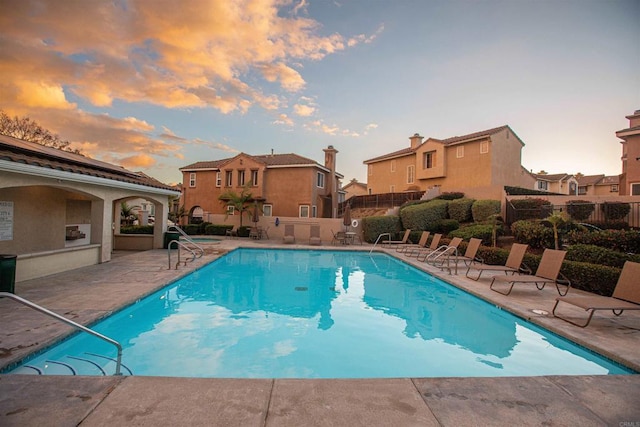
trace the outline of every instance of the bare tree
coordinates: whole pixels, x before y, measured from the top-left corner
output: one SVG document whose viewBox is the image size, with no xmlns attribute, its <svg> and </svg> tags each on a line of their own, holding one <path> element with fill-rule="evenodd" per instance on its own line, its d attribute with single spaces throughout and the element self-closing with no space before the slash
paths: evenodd
<svg viewBox="0 0 640 427">
<path fill-rule="evenodd" d="M 62 140 L 57 134 L 53 134 L 48 130 L 44 128 L 35 121 L 26 116 L 22 117 L 15 116 L 12 118 L 6 114 L 3 110 L 0 110 L 0 134 L 9 136 L 26 141 L 33 142 L 46 146 L 78 154 L 81 154 L 79 150 L 70 148 L 70 141 Z"/>
</svg>

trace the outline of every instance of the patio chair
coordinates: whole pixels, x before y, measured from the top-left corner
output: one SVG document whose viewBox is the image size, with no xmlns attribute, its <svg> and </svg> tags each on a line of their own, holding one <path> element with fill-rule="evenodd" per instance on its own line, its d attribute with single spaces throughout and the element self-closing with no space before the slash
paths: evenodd
<svg viewBox="0 0 640 427">
<path fill-rule="evenodd" d="M 384 245 L 394 246 L 407 244 L 411 231 L 411 229 L 406 229 L 404 234 L 402 240 L 381 240 L 380 243 Z"/>
<path fill-rule="evenodd" d="M 515 243 L 512 246 L 507 259 L 505 265 L 485 265 L 487 264 L 475 265 L 471 264 L 469 265 L 465 276 L 473 280 L 478 281 L 484 271 L 494 271 L 516 274 L 514 273 L 521 272 L 531 274 L 532 272 L 522 261 L 526 252 L 528 245 Z M 472 269 L 478 270 L 478 275 L 474 278 L 469 276 L 469 271 Z"/>
<path fill-rule="evenodd" d="M 584 328 L 589 324 L 596 310 L 611 310 L 615 316 L 620 316 L 626 310 L 640 310 L 640 288 L 638 285 L 638 277 L 640 277 L 640 263 L 635 263 L 627 260 L 624 265 L 621 273 L 611 297 L 596 295 L 568 296 L 555 298 L 557 299 L 552 312 L 554 316 L 574 325 Z M 589 313 L 585 323 L 581 324 L 573 321 L 566 317 L 559 316 L 556 312 L 557 307 L 560 302 L 566 303 L 583 309 Z"/>
<path fill-rule="evenodd" d="M 295 238 L 294 225 L 292 224 L 285 224 L 284 229 L 283 242 L 289 244 L 295 243 Z"/>
<path fill-rule="evenodd" d="M 321 245 L 320 230 L 320 226 L 318 225 L 311 225 L 310 228 L 310 235 L 309 244 L 312 245 Z"/>
<path fill-rule="evenodd" d="M 535 284 L 537 289 L 542 290 L 547 283 L 554 283 L 559 294 L 563 296 L 568 293 L 570 286 L 570 281 L 560 273 L 562 263 L 567 251 L 557 250 L 545 249 L 535 275 L 530 275 L 494 276 L 489 288 L 504 295 L 509 295 L 516 283 Z M 508 284 L 510 287 L 506 293 L 493 288 L 496 283 Z M 560 288 L 560 281 L 566 288 L 563 294 Z M 557 279 L 560 274 L 562 279 Z"/>
<path fill-rule="evenodd" d="M 345 232 L 343 231 L 338 231 L 337 233 L 332 231 L 333 236 L 332 243 L 333 245 L 338 244 L 345 245 L 347 241 L 347 237 Z"/>
<path fill-rule="evenodd" d="M 267 240 L 269 239 L 268 230 L 269 230 L 269 226 L 268 226 L 264 228 L 260 227 L 258 227 L 258 229 L 260 233 L 261 238 L 264 236 Z"/>
<path fill-rule="evenodd" d="M 425 253 L 425 256 L 439 247 L 440 239 L 441 241 L 442 234 L 436 233 L 433 237 L 429 246 L 430 247 L 415 248 L 411 249 L 404 254 L 410 258 L 415 256 L 417 258 Z"/>
<path fill-rule="evenodd" d="M 406 252 L 411 249 L 418 248 L 424 248 L 427 244 L 430 233 L 429 231 L 423 231 L 420 238 L 419 242 L 416 244 L 410 244 L 408 243 L 404 245 L 400 245 L 400 246 L 396 248 L 396 251 L 402 253 Z"/>
<path fill-rule="evenodd" d="M 462 261 L 467 267 L 476 262 L 481 263 L 484 261 L 476 256 L 476 255 L 481 244 L 483 240 L 476 238 L 471 238 L 469 242 L 463 255 L 457 255 L 450 257 L 450 261 L 458 262 Z"/>
</svg>

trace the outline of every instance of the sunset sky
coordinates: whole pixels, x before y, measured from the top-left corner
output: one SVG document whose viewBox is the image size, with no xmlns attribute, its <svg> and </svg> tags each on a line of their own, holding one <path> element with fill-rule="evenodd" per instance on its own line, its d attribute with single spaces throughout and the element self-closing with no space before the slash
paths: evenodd
<svg viewBox="0 0 640 427">
<path fill-rule="evenodd" d="M 640 108 L 640 0 L 476 1 L 390 0 L 113 0 L 0 0 L 0 108 L 10 115 L 29 116 L 89 156 L 146 173 L 168 184 L 182 181 L 178 168 L 195 162 L 230 157 L 236 154 L 296 153 L 323 162 L 323 149 L 332 144 L 338 150 L 337 167 L 347 183 L 352 177 L 366 183 L 366 169 L 361 161 L 410 146 L 408 137 L 414 133 L 442 139 L 508 124 L 524 142 L 522 166 L 537 171 L 616 175 L 621 172 L 621 146 L 614 132 L 629 126 L 625 117 Z"/>
</svg>

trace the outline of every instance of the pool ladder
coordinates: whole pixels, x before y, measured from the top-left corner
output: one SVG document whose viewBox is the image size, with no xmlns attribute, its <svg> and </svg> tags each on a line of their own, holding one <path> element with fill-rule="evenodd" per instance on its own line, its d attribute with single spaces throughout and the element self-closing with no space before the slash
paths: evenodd
<svg viewBox="0 0 640 427">
<path fill-rule="evenodd" d="M 173 225 L 168 227 L 167 231 L 174 231 L 179 233 L 186 242 L 178 240 L 171 240 L 168 244 L 168 269 L 172 269 L 171 258 L 171 251 L 172 247 L 178 248 L 178 260 L 175 265 L 176 270 L 181 263 L 185 266 L 187 262 L 192 262 L 197 258 L 204 256 L 204 249 L 193 241 L 181 228 L 176 225 Z M 191 255 L 191 259 L 181 260 L 181 248 L 190 253 Z"/>
<path fill-rule="evenodd" d="M 58 320 L 70 326 L 90 334 L 115 346 L 117 350 L 117 358 L 112 360 L 116 362 L 115 375 L 122 375 L 121 372 L 122 347 L 120 343 L 95 331 L 77 323 L 60 315 L 21 297 L 9 292 L 0 292 L 0 298 L 7 298 L 17 302 L 28 307 Z M 52 362 L 55 363 L 61 364 L 64 362 Z M 105 356 L 96 355 L 100 358 Z M 127 367 L 126 369 L 131 372 Z"/>
</svg>

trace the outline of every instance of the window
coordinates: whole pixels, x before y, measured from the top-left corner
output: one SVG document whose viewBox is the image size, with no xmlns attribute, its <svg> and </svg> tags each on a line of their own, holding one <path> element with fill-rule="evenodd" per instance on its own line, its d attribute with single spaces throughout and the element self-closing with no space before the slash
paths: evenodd
<svg viewBox="0 0 640 427">
<path fill-rule="evenodd" d="M 489 152 L 489 142 L 487 141 L 482 141 L 480 144 L 480 152 L 481 154 L 485 154 Z"/>
<path fill-rule="evenodd" d="M 428 152 L 424 153 L 423 164 L 423 169 L 429 169 L 435 167 L 436 161 L 435 163 L 436 157 L 436 152 L 434 151 L 430 151 L 432 152 Z"/>
<path fill-rule="evenodd" d="M 456 158 L 463 158 L 464 156 L 464 146 L 458 146 L 456 149 Z"/>
<path fill-rule="evenodd" d="M 548 182 L 546 181 L 538 181 L 538 189 L 541 190 L 545 190 L 545 192 L 548 188 Z"/>
<path fill-rule="evenodd" d="M 587 193 L 587 186 L 579 186 L 578 189 L 578 194 L 581 195 L 586 195 Z"/>
<path fill-rule="evenodd" d="M 217 172 L 216 175 L 216 187 L 221 187 L 222 180 L 221 173 L 222 172 Z"/>
<path fill-rule="evenodd" d="M 196 173 L 192 172 L 191 174 L 190 172 L 189 186 L 192 187 L 196 187 Z"/>
<path fill-rule="evenodd" d="M 640 183 L 634 183 L 632 184 L 631 185 L 631 192 L 630 190 L 631 195 L 640 195 Z"/>
<path fill-rule="evenodd" d="M 396 170 L 396 162 L 395 160 L 391 160 L 390 165 L 390 172 L 395 172 Z"/>
<path fill-rule="evenodd" d="M 414 165 L 411 165 L 407 166 L 407 183 L 409 184 L 413 184 L 415 179 L 415 169 Z"/>
<path fill-rule="evenodd" d="M 267 217 L 271 217 L 272 215 L 272 205 L 270 204 L 266 204 L 262 206 L 262 212 L 263 216 Z"/>
<path fill-rule="evenodd" d="M 299 208 L 299 217 L 304 218 L 308 218 L 309 216 L 309 205 L 300 205 Z"/>
<path fill-rule="evenodd" d="M 610 187 L 610 192 L 615 192 L 615 193 L 619 192 L 619 189 L 618 184 L 612 184 Z"/>
<path fill-rule="evenodd" d="M 238 170 L 238 186 L 244 186 L 245 184 L 245 170 Z"/>
<path fill-rule="evenodd" d="M 322 188 L 324 188 L 324 183 L 325 177 L 324 173 L 318 172 L 317 175 L 317 187 Z"/>
<path fill-rule="evenodd" d="M 258 170 L 251 170 L 251 182 L 253 186 L 258 186 Z"/>
<path fill-rule="evenodd" d="M 317 206 L 315 205 L 312 206 L 311 216 L 314 218 L 318 217 L 317 216 Z"/>
<path fill-rule="evenodd" d="M 227 187 L 231 187 L 232 185 L 232 171 L 226 171 L 225 174 L 225 186 Z"/>
<path fill-rule="evenodd" d="M 226 211 L 227 209 L 227 215 L 233 215 L 235 214 L 235 210 L 234 206 L 230 205 L 228 205 Z"/>
</svg>

